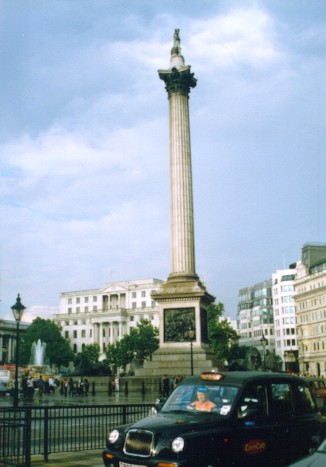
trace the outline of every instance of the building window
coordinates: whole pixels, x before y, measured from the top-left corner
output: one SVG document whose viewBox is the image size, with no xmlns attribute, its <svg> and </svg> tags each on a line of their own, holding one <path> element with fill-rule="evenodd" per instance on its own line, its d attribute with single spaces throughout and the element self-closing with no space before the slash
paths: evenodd
<svg viewBox="0 0 326 467">
<path fill-rule="evenodd" d="M 76 353 L 77 353 L 77 344 L 73 344 L 73 352 Z"/>
<path fill-rule="evenodd" d="M 79 313 L 80 311 L 80 307 L 76 307 L 76 312 Z"/>
<path fill-rule="evenodd" d="M 82 330 L 81 333 L 81 337 L 84 338 L 86 337 L 86 330 Z"/>
<path fill-rule="evenodd" d="M 97 296 L 93 296 L 93 302 L 97 302 Z"/>
<path fill-rule="evenodd" d="M 103 327 L 102 332 L 102 337 L 105 337 L 106 335 L 106 331 Z"/>
<path fill-rule="evenodd" d="M 132 298 L 136 298 L 136 292 L 132 292 Z"/>
<path fill-rule="evenodd" d="M 85 303 L 88 303 L 89 298 L 87 297 L 85 297 L 84 300 Z"/>
<path fill-rule="evenodd" d="M 77 297 L 76 299 L 76 303 L 79 304 L 80 302 L 80 297 Z"/>
<path fill-rule="evenodd" d="M 68 308 L 68 314 L 71 314 L 72 312 L 72 308 Z"/>
<path fill-rule="evenodd" d="M 97 305 L 93 305 L 93 311 L 95 311 L 96 313 L 97 309 Z"/>
<path fill-rule="evenodd" d="M 90 329 L 90 339 L 92 336 L 92 329 Z"/>
<path fill-rule="evenodd" d="M 89 310 L 88 306 L 85 306 L 84 309 L 85 312 L 88 312 Z"/>
<path fill-rule="evenodd" d="M 72 304 L 72 298 L 69 298 L 68 300 L 68 304 Z"/>
<path fill-rule="evenodd" d="M 142 308 L 146 308 L 146 302 L 144 301 L 142 301 Z"/>
<path fill-rule="evenodd" d="M 69 331 L 65 331 L 65 338 L 69 338 Z"/>
<path fill-rule="evenodd" d="M 132 302 L 132 308 L 135 309 L 136 309 L 136 302 Z"/>
<path fill-rule="evenodd" d="M 77 338 L 77 330 L 74 330 L 73 333 L 73 338 Z"/>
<path fill-rule="evenodd" d="M 146 291 L 142 291 L 141 294 L 141 296 L 142 298 L 146 297 Z"/>
</svg>

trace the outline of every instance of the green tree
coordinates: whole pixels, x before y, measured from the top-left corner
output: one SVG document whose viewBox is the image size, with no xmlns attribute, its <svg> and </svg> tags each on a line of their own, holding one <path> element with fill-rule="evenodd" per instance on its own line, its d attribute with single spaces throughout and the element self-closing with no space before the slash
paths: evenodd
<svg viewBox="0 0 326 467">
<path fill-rule="evenodd" d="M 130 335 L 134 342 L 132 343 L 133 347 L 133 358 L 137 358 L 141 365 L 147 360 L 151 359 L 152 355 L 159 347 L 159 331 L 157 328 L 153 327 L 149 320 L 141 320 L 137 325 L 137 327 L 133 329 Z"/>
<path fill-rule="evenodd" d="M 119 341 L 114 344 L 109 344 L 106 353 L 108 364 L 114 366 L 115 372 L 119 366 L 120 367 L 127 368 L 125 367 L 136 359 L 137 359 L 141 365 L 145 360 L 150 359 L 153 352 L 158 349 L 159 343 L 158 335 L 159 333 L 158 329 L 153 327 L 149 320 L 141 320 L 135 328 L 131 329 L 130 334 L 125 336 Z"/>
<path fill-rule="evenodd" d="M 208 330 L 209 344 L 211 349 L 214 353 L 219 361 L 229 360 L 230 347 L 232 343 L 236 342 L 239 337 L 235 329 L 232 327 L 227 319 L 223 317 L 224 313 L 224 305 L 220 302 L 217 304 L 213 303 L 209 305 L 208 310 Z"/>
<path fill-rule="evenodd" d="M 230 371 L 231 370 L 247 370 L 246 365 L 247 355 L 251 347 L 247 346 L 241 346 L 237 343 L 232 343 L 229 349 L 229 351 L 228 362 Z"/>
<path fill-rule="evenodd" d="M 85 346 L 82 351 L 81 356 L 81 361 L 80 359 L 82 369 L 86 370 L 90 370 L 95 369 L 98 363 L 99 358 L 100 354 L 100 349 L 99 344 L 95 343 L 93 344 L 85 345 Z"/>
<path fill-rule="evenodd" d="M 106 358 L 108 365 L 113 372 L 113 373 L 117 373 L 117 369 L 120 365 L 120 361 L 119 356 L 120 358 L 120 353 L 119 342 L 118 342 L 114 344 L 108 344 L 106 352 Z"/>
<path fill-rule="evenodd" d="M 74 360 L 74 354 L 70 347 L 69 342 L 61 336 L 60 328 L 51 320 L 38 317 L 28 327 L 21 340 L 21 349 L 19 355 L 21 364 L 31 364 L 31 354 L 32 344 L 40 339 L 42 343 L 46 343 L 45 358 L 45 363 L 51 365 L 49 366 L 55 365 L 58 367 L 63 366 L 67 366 L 69 362 Z"/>
<path fill-rule="evenodd" d="M 266 369 L 270 369 L 272 371 L 281 371 L 282 369 L 283 362 L 280 356 L 276 355 L 275 351 L 270 352 L 269 350 L 266 350 L 265 359 L 265 367 Z"/>
</svg>

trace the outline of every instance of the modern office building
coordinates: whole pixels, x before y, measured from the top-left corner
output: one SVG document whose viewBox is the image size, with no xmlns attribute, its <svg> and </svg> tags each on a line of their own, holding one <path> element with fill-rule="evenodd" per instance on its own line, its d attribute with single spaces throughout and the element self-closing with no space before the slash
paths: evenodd
<svg viewBox="0 0 326 467">
<path fill-rule="evenodd" d="M 117 342 L 125 335 L 130 333 L 130 329 L 136 326 L 141 319 L 148 319 L 155 327 L 159 328 L 159 311 L 157 303 L 151 298 L 151 294 L 159 288 L 162 283 L 159 279 L 139 280 L 108 283 L 104 288 L 65 292 L 61 293 L 60 300 L 60 313 L 55 315 L 53 319 L 61 328 L 63 337 L 69 338 L 72 348 L 75 353 L 81 352 L 85 345 L 97 343 L 100 347 L 101 354 L 100 359 L 105 358 L 105 354 L 108 344 Z"/>
<path fill-rule="evenodd" d="M 326 244 L 305 244 L 302 249 L 301 261 L 297 265 L 297 274 L 295 284 L 295 299 L 296 307 L 298 342 L 300 371 L 313 375 L 326 377 Z"/>
<path fill-rule="evenodd" d="M 298 348 L 297 343 L 296 320 L 294 297 L 294 286 L 296 275 L 296 262 L 287 269 L 278 270 L 272 274 L 272 293 L 274 313 L 275 352 L 283 361 L 283 370 L 298 372 Z"/>
<path fill-rule="evenodd" d="M 273 315 L 272 290 L 272 280 L 268 279 L 253 286 L 240 289 L 238 300 L 237 325 L 237 329 L 240 336 L 239 345 L 255 347 L 260 351 L 264 352 L 261 342 L 263 335 L 267 340 L 266 350 L 273 351 L 275 348 Z"/>
<path fill-rule="evenodd" d="M 326 244 L 309 244 L 304 245 L 302 249 L 301 261 L 290 265 L 288 269 L 278 270 L 272 274 L 272 279 L 253 286 L 240 289 L 239 294 L 237 320 L 237 330 L 240 336 L 239 344 L 255 347 L 261 352 L 260 336 L 264 335 L 268 339 L 267 349 L 276 353 L 283 360 L 283 369 L 318 376 L 326 377 Z"/>
</svg>

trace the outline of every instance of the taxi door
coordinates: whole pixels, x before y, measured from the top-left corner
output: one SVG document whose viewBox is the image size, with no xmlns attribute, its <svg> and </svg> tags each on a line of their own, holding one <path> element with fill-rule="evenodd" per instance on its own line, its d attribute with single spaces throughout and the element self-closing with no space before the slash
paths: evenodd
<svg viewBox="0 0 326 467">
<path fill-rule="evenodd" d="M 290 419 L 290 428 L 292 439 L 292 444 L 294 451 L 291 453 L 294 458 L 302 457 L 308 454 L 308 451 L 312 448 L 316 448 L 324 437 L 325 432 L 324 419 L 321 415 L 308 387 L 304 383 L 299 381 L 300 382 L 293 382 L 291 386 L 292 390 L 292 399 L 294 411 L 293 415 Z"/>
<path fill-rule="evenodd" d="M 235 465 L 244 465 L 253 466 L 257 465 L 272 466 L 285 464 L 287 457 L 287 451 L 289 447 L 289 424 L 286 416 L 278 417 L 276 413 L 272 413 L 270 407 L 270 390 L 266 384 L 261 382 L 254 382 L 248 384 L 244 389 L 242 396 L 238 403 L 235 414 L 232 446 L 234 461 Z"/>
</svg>

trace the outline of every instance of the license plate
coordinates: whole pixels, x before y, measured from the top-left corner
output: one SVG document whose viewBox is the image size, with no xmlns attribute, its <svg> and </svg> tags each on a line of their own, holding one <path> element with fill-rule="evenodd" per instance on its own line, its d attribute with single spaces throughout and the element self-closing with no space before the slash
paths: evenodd
<svg viewBox="0 0 326 467">
<path fill-rule="evenodd" d="M 119 467 L 146 467 L 145 465 L 141 465 L 137 464 L 138 465 L 132 464 L 131 464 L 123 462 L 120 461 L 119 463 Z"/>
</svg>

